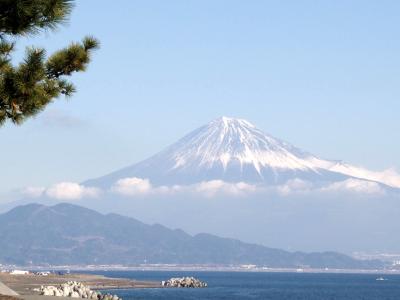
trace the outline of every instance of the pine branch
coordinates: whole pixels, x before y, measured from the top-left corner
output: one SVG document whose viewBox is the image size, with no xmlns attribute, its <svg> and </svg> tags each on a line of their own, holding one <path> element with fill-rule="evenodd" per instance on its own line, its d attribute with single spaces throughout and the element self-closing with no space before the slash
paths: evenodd
<svg viewBox="0 0 400 300">
<path fill-rule="evenodd" d="M 92 50 L 99 47 L 99 42 L 95 39 L 90 37 L 86 37 L 81 44 L 75 43 L 64 49 L 58 51 L 48 58 L 46 65 L 46 73 L 49 78 L 58 78 L 64 75 L 71 75 L 71 73 L 85 70 L 90 60 L 90 55 Z"/>
<path fill-rule="evenodd" d="M 84 38 L 81 43 L 73 43 L 67 47 L 56 52 L 47 59 L 45 49 L 31 47 L 27 49 L 24 59 L 19 65 L 13 67 L 11 56 L 14 49 L 14 43 L 8 42 L 8 36 L 17 36 L 35 33 L 44 29 L 53 29 L 68 18 L 72 7 L 73 0 L 0 0 L 0 126 L 9 120 L 15 124 L 20 124 L 26 119 L 35 115 L 44 110 L 47 105 L 62 95 L 69 97 L 76 91 L 73 84 L 65 79 L 73 73 L 86 70 L 91 58 L 92 51 L 99 47 L 99 42 L 94 38 L 89 36 Z"/>
<path fill-rule="evenodd" d="M 66 22 L 73 8 L 73 0 L 0 0 L 0 34 L 13 35 L 37 34 L 40 30 L 44 30 L 48 29 L 53 30 L 60 24 Z"/>
</svg>

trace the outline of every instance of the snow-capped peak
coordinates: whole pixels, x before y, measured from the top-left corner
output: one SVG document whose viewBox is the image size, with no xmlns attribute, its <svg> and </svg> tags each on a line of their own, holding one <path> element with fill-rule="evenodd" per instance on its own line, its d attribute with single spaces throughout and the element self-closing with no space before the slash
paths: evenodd
<svg viewBox="0 0 400 300">
<path fill-rule="evenodd" d="M 304 159 L 307 155 L 298 149 L 271 136 L 264 133 L 258 129 L 252 124 L 246 120 L 226 117 L 221 117 L 198 129 L 188 135 L 168 150 L 170 158 L 175 161 L 173 169 L 186 168 L 212 168 L 221 166 L 225 169 L 231 164 L 240 165 L 240 169 L 246 166 L 252 166 L 262 178 L 261 168 L 266 167 L 281 169 L 299 169 L 304 170 L 312 167 L 307 160 Z"/>
<path fill-rule="evenodd" d="M 253 128 L 255 128 L 255 126 L 246 120 L 245 119 L 226 117 L 227 116 L 223 116 L 221 117 L 216 119 L 209 124 L 216 124 L 218 127 L 222 121 L 224 127 L 226 128 L 238 126 L 245 126 Z"/>
</svg>

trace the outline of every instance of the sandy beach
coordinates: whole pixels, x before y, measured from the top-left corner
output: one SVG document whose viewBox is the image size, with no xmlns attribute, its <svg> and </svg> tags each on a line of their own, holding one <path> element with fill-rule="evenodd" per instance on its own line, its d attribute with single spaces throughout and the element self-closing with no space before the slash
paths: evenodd
<svg viewBox="0 0 400 300">
<path fill-rule="evenodd" d="M 71 281 L 81 282 L 92 290 L 109 289 L 136 288 L 150 288 L 161 287 L 160 282 L 139 281 L 120 278 L 108 278 L 100 275 L 84 274 L 75 274 L 57 275 L 53 274 L 46 276 L 40 276 L 31 274 L 25 275 L 11 275 L 7 273 L 0 273 L 0 294 L 4 295 L 15 296 L 19 298 L 32 300 L 39 299 L 59 299 L 60 297 L 39 296 L 37 292 L 33 290 L 42 286 L 52 285 L 55 286 Z"/>
<path fill-rule="evenodd" d="M 11 297 L 18 295 L 15 291 L 11 289 L 7 286 L 1 282 L 0 283 L 0 298 L 1 300 L 10 299 L 14 299 Z"/>
</svg>

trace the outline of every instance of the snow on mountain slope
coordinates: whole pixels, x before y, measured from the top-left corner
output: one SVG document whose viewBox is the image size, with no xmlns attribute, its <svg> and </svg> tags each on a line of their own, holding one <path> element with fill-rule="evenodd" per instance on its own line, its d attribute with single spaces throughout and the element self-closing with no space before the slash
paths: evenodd
<svg viewBox="0 0 400 300">
<path fill-rule="evenodd" d="M 394 188 L 400 188 L 400 176 L 395 170 L 391 169 L 385 170 L 380 172 L 376 171 L 372 171 L 364 168 L 351 165 L 346 163 L 324 160 L 317 161 L 312 161 L 321 168 L 327 169 L 331 171 L 347 175 L 356 178 L 373 181 L 387 185 Z"/>
<path fill-rule="evenodd" d="M 396 188 L 400 188 L 400 176 L 394 171 L 375 172 L 336 161 L 324 160 L 273 137 L 263 132 L 247 121 L 242 119 L 222 117 L 211 122 L 190 133 L 177 142 L 158 154 L 146 160 L 97 179 L 89 180 L 85 184 L 105 187 L 109 187 L 118 180 L 122 178 L 134 177 L 147 178 L 153 183 L 159 185 L 189 184 L 203 181 L 216 180 L 222 180 L 230 182 L 245 182 L 261 184 L 280 184 L 292 179 L 301 179 L 310 181 L 314 183 L 325 183 L 341 181 L 351 178 L 356 178 L 381 183 Z"/>
<path fill-rule="evenodd" d="M 211 168 L 217 165 L 221 165 L 226 170 L 229 163 L 239 163 L 242 169 L 244 165 L 251 165 L 261 177 L 262 175 L 261 168 L 266 166 L 278 169 L 299 169 L 301 170 L 312 169 L 312 165 L 304 159 L 308 155 L 285 143 L 265 134 L 246 121 L 241 119 L 232 119 L 224 117 L 213 121 L 209 124 L 190 134 L 174 147 L 174 150 L 170 157 L 175 160 L 174 169 L 193 167 L 194 168 Z"/>
</svg>

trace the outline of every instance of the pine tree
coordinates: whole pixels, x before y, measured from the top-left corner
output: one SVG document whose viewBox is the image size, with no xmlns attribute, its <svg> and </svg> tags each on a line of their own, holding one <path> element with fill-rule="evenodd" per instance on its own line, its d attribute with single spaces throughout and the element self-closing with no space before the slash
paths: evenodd
<svg viewBox="0 0 400 300">
<path fill-rule="evenodd" d="M 47 57 L 44 49 L 32 47 L 27 49 L 24 59 L 17 65 L 13 65 L 11 57 L 15 47 L 15 40 L 19 37 L 36 34 L 46 30 L 52 30 L 67 20 L 73 7 L 73 0 L 0 0 L 0 126 L 9 120 L 16 124 L 20 124 L 26 119 L 35 115 L 43 110 L 50 103 L 61 95 L 71 96 L 75 90 L 74 85 L 65 78 L 76 72 L 84 71 L 88 65 L 93 50 L 99 47 L 98 41 L 92 37 L 85 37 L 81 43 L 73 43 Z"/>
</svg>

